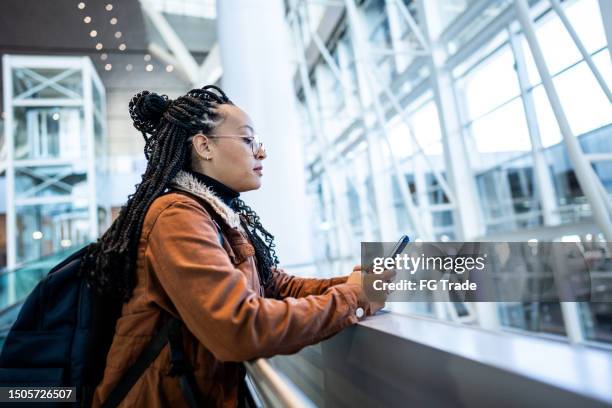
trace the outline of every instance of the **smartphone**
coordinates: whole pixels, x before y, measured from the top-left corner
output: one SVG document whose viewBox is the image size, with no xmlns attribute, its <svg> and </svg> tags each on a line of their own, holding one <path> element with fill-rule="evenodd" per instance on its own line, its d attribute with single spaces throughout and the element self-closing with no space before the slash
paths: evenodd
<svg viewBox="0 0 612 408">
<path fill-rule="evenodd" d="M 390 252 L 390 253 L 385 256 L 388 258 L 393 258 L 397 255 L 401 253 L 405 248 L 409 242 L 409 237 L 406 235 L 402 235 L 401 237 Z M 366 268 L 365 272 L 368 273 L 373 273 L 373 264 L 371 264 Z"/>
<path fill-rule="evenodd" d="M 389 255 L 386 256 L 389 258 L 393 258 L 404 250 L 406 246 L 409 242 L 409 238 L 407 235 L 403 235 L 395 245 Z"/>
</svg>

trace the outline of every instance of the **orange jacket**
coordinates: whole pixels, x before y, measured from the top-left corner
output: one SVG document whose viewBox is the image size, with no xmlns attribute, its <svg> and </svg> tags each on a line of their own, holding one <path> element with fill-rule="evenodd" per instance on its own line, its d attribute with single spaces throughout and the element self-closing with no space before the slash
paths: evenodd
<svg viewBox="0 0 612 408">
<path fill-rule="evenodd" d="M 300 278 L 286 274 L 282 269 L 273 269 L 272 282 L 265 289 L 260 285 L 256 268 L 253 248 L 240 224 L 240 218 L 207 187 L 185 172 L 180 172 L 171 186 L 189 194 L 174 192 L 160 197 L 153 202 L 146 214 L 139 243 L 137 263 L 137 283 L 131 299 L 123 307 L 108 357 L 103 379 L 94 393 L 93 407 L 100 406 L 125 371 L 136 359 L 160 326 L 163 311 L 179 317 L 186 327 L 183 334 L 185 354 L 192 367 L 200 393 L 218 406 L 237 406 L 238 385 L 246 373 L 241 361 L 281 354 L 292 354 L 307 346 L 327 338 L 357 321 L 356 310 L 360 306 L 368 313 L 368 301 L 360 285 L 346 283 L 347 276 L 328 279 Z M 167 344 L 152 365 L 147 369 L 122 402 L 121 407 L 186 407 L 178 379 L 169 375 L 170 367 L 169 351 Z M 216 226 L 203 201 L 219 215 L 224 242 L 223 247 L 219 241 Z"/>
</svg>

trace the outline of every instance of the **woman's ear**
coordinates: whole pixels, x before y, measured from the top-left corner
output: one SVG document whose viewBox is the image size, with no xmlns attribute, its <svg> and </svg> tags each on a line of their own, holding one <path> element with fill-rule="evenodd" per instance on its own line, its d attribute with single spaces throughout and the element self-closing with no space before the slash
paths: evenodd
<svg viewBox="0 0 612 408">
<path fill-rule="evenodd" d="M 210 139 L 203 134 L 199 133 L 195 135 L 194 134 L 192 142 L 194 148 L 194 152 L 199 158 L 207 160 L 211 160 L 212 154 Z"/>
</svg>

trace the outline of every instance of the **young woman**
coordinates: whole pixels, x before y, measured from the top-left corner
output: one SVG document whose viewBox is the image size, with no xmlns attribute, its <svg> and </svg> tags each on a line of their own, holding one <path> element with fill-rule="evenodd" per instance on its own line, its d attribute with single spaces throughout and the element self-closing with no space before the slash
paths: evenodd
<svg viewBox="0 0 612 408">
<path fill-rule="evenodd" d="M 102 380 L 95 391 L 93 407 L 100 406 L 160 327 L 166 316 L 174 316 L 182 321 L 182 346 L 203 406 L 236 406 L 239 402 L 239 386 L 245 374 L 242 362 L 260 357 L 294 353 L 306 346 L 323 340 L 381 308 L 383 304 L 369 302 L 361 286 L 358 266 L 349 276 L 326 279 L 297 278 L 279 269 L 272 236 L 261 224 L 258 215 L 239 198 L 240 192 L 259 189 L 263 175 L 262 164 L 266 154 L 249 116 L 231 102 L 219 87 L 204 86 L 174 100 L 146 91 L 135 95 L 129 105 L 134 125 L 144 136 L 148 165 L 140 183 L 110 228 L 90 249 L 82 268 L 91 286 L 100 292 L 116 296 L 124 301 Z M 126 395 L 121 404 L 126 407 L 178 407 L 187 405 L 179 380 L 171 371 L 171 352 L 166 346 Z"/>
</svg>

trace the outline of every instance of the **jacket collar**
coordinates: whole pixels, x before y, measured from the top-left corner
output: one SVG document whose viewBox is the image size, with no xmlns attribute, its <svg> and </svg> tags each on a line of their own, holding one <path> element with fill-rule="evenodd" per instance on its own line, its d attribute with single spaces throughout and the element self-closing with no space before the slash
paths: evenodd
<svg viewBox="0 0 612 408">
<path fill-rule="evenodd" d="M 181 170 L 177 174 L 174 179 L 170 182 L 169 187 L 189 193 L 198 197 L 206 201 L 215 212 L 232 228 L 239 228 L 240 223 L 240 219 L 239 215 L 223 202 L 221 198 L 216 195 L 212 189 L 201 182 L 188 172 Z"/>
</svg>

